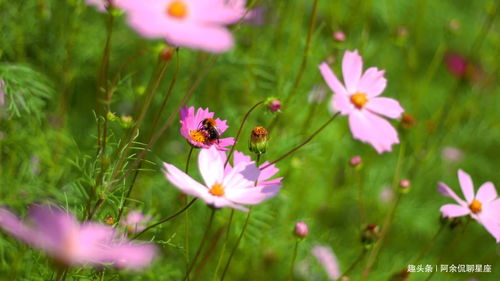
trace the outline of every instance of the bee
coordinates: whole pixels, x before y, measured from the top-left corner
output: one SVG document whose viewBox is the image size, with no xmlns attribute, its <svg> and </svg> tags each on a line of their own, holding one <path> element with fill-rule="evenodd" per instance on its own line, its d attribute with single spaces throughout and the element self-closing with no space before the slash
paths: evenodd
<svg viewBox="0 0 500 281">
<path fill-rule="evenodd" d="M 199 127 L 199 131 L 204 132 L 207 140 L 206 139 L 207 144 L 212 144 L 219 141 L 220 134 L 218 129 L 216 126 L 216 121 L 212 118 L 205 118 L 200 122 Z"/>
</svg>

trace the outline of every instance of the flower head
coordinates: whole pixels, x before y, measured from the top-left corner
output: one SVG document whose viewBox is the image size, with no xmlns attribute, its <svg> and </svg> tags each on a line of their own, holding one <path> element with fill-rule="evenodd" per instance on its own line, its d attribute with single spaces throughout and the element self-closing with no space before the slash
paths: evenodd
<svg viewBox="0 0 500 281">
<path fill-rule="evenodd" d="M 330 247 L 322 246 L 318 245 L 312 248 L 312 253 L 323 267 L 327 273 L 329 280 L 337 280 L 340 276 L 340 269 L 337 258 Z"/>
<path fill-rule="evenodd" d="M 268 165 L 270 164 L 267 160 L 259 166 L 260 172 L 257 181 L 257 185 L 262 186 L 281 186 L 283 177 L 281 177 L 270 179 L 275 176 L 280 170 L 274 164 Z M 233 164 L 235 167 L 242 163 L 246 163 L 251 162 L 251 157 L 244 154 L 240 152 L 235 150 L 233 156 Z M 225 168 L 225 173 L 228 174 L 232 171 L 232 166 L 228 164 Z M 222 154 L 224 161 L 226 160 L 225 154 Z"/>
<path fill-rule="evenodd" d="M 9 211 L 4 208 L 0 208 L 0 228 L 20 240 L 34 247 L 44 251 L 59 262 L 68 266 L 87 265 L 99 266 L 110 263 L 116 267 L 138 269 L 150 264 L 156 252 L 154 245 L 129 242 L 118 236 L 113 228 L 106 225 L 90 222 L 79 224 L 71 214 L 52 206 L 36 206 L 30 208 L 30 217 L 35 224 L 25 224 Z"/>
<path fill-rule="evenodd" d="M 235 0 L 231 1 L 221 0 L 205 0 L 201 1 L 193 0 L 120 0 L 114 4 L 128 13 L 128 23 L 143 36 L 149 38 L 164 38 L 172 45 L 204 50 L 215 53 L 219 53 L 229 50 L 233 45 L 233 38 L 231 34 L 225 26 L 231 24 L 235 23 L 243 17 L 245 13 L 245 6 L 246 0 Z"/>
<path fill-rule="evenodd" d="M 169 163 L 164 163 L 166 177 L 172 184 L 185 193 L 202 199 L 209 205 L 215 208 L 229 207 L 240 210 L 247 211 L 247 208 L 241 205 L 253 205 L 258 204 L 267 199 L 274 197 L 279 191 L 282 185 L 278 184 L 263 184 L 259 182 L 262 174 L 253 161 L 243 161 L 236 163 L 234 167 L 228 165 L 224 168 L 225 160 L 224 152 L 217 151 L 216 147 L 211 147 L 208 149 L 202 149 L 199 154 L 198 161 L 199 170 L 205 184 L 197 182 L 188 175 Z"/>
<path fill-rule="evenodd" d="M 392 150 L 392 145 L 399 143 L 397 131 L 380 115 L 390 118 L 397 118 L 401 116 L 403 110 L 398 101 L 390 98 L 379 97 L 387 85 L 384 76 L 384 71 L 373 67 L 369 68 L 362 74 L 362 58 L 355 49 L 355 51 L 345 51 L 342 63 L 342 69 L 345 86 L 343 86 L 325 61 L 319 67 L 323 77 L 328 85 L 334 92 L 331 105 L 333 110 L 339 111 L 343 115 L 348 115 L 349 125 L 354 138 L 369 143 L 380 153 Z"/>
<path fill-rule="evenodd" d="M 342 30 L 338 30 L 333 33 L 333 37 L 336 41 L 341 42 L 342 42 L 346 40 L 346 36 L 344 32 Z"/>
<path fill-rule="evenodd" d="M 180 112 L 181 121 L 180 119 L 181 127 L 180 132 L 188 141 L 192 145 L 197 147 L 206 148 L 213 146 L 220 150 L 228 150 L 226 147 L 234 144 L 234 137 L 220 139 L 219 137 L 227 130 L 226 120 L 214 119 L 214 113 L 209 111 L 208 108 L 204 109 L 200 108 L 195 112 L 194 107 L 184 107 Z"/>
<path fill-rule="evenodd" d="M 438 183 L 438 192 L 445 196 L 449 197 L 455 200 L 459 204 L 449 204 L 443 205 L 440 209 L 443 216 L 451 218 L 469 215 L 485 227 L 488 232 L 496 239 L 497 243 L 500 243 L 500 198 L 497 198 L 497 193 L 493 183 L 487 182 L 480 186 L 480 187 L 475 195 L 472 179 L 471 179 L 470 175 L 459 169 L 458 176 L 462 192 L 465 197 L 465 201 L 458 197 L 456 193 L 451 190 L 447 185 L 441 182 Z"/>
<path fill-rule="evenodd" d="M 144 216 L 141 212 L 136 210 L 131 210 L 126 217 L 126 219 L 121 221 L 122 226 L 126 228 L 129 233 L 136 233 L 141 231 L 145 229 L 145 224 L 149 222 L 151 220 L 151 216 L 147 215 L 148 216 Z"/>
<path fill-rule="evenodd" d="M 304 222 L 298 222 L 295 224 L 294 233 L 295 235 L 300 238 L 305 238 L 308 234 L 308 225 Z"/>
</svg>

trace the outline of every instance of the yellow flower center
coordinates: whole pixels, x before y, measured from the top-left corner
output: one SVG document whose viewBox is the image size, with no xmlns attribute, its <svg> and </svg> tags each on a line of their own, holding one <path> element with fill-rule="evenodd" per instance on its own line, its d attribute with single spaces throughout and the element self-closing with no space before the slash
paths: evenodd
<svg viewBox="0 0 500 281">
<path fill-rule="evenodd" d="M 187 16 L 187 12 L 188 10 L 186 5 L 183 1 L 177 0 L 177 1 L 170 2 L 172 3 L 168 6 L 167 10 L 167 14 L 173 17 L 178 19 L 182 19 L 186 17 Z"/>
<path fill-rule="evenodd" d="M 476 214 L 480 212 L 481 212 L 482 208 L 482 203 L 477 200 L 473 200 L 469 206 L 469 208 L 472 212 L 472 213 Z"/>
<path fill-rule="evenodd" d="M 209 191 L 209 193 L 215 196 L 216 196 L 220 197 L 224 195 L 224 190 L 222 185 L 218 183 L 215 183 Z"/>
<path fill-rule="evenodd" d="M 366 94 L 362 93 L 356 93 L 350 97 L 351 102 L 359 109 L 360 109 L 368 102 L 368 98 L 367 98 Z"/>
<path fill-rule="evenodd" d="M 205 134 L 202 131 L 198 130 L 194 130 L 196 131 L 191 130 L 189 134 L 192 140 L 195 142 L 201 143 L 205 143 L 206 139 L 206 138 Z"/>
</svg>

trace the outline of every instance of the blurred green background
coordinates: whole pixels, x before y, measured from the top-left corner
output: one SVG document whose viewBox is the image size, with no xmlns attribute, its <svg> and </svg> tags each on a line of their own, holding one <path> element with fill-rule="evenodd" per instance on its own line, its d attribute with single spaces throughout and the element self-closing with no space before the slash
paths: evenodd
<svg viewBox="0 0 500 281">
<path fill-rule="evenodd" d="M 308 97 L 315 86 L 326 86 L 316 66 L 326 59 L 336 73 L 340 73 L 340 61 L 345 50 L 358 49 L 364 60 L 364 68 L 375 66 L 386 70 L 388 85 L 383 95 L 397 99 L 415 121 L 408 129 L 397 120 L 392 122 L 399 130 L 401 144 L 393 147 L 393 152 L 378 155 L 372 147 L 352 139 L 346 117 L 339 117 L 309 144 L 278 164 L 280 175 L 285 177 L 282 191 L 277 197 L 255 207 L 248 227 L 225 280 L 287 280 L 295 239 L 292 232 L 295 222 L 306 221 L 311 233 L 299 246 L 297 261 L 297 280 L 327 280 L 326 274 L 309 251 L 316 244 L 329 245 L 336 254 L 343 272 L 353 263 L 362 250 L 359 190 L 363 186 L 366 223 L 383 224 L 396 197 L 399 179 L 411 180 L 411 192 L 402 195 L 392 224 L 374 267 L 367 280 L 387 280 L 413 262 L 440 228 L 439 207 L 452 201 L 436 192 L 436 182 L 443 181 L 460 194 L 456 172 L 460 168 L 471 174 L 476 188 L 487 180 L 499 186 L 500 146 L 500 92 L 498 87 L 500 44 L 497 1 L 401 1 L 389 0 L 319 1 L 316 23 L 311 39 L 306 66 L 298 87 L 293 88 L 302 64 L 314 1 L 282 1 L 262 0 L 255 4 L 262 12 L 262 23 L 243 23 L 232 28 L 237 43 L 232 51 L 217 56 L 182 48 L 173 56 L 136 141 L 138 151 L 160 127 L 152 125 L 173 77 L 177 79 L 160 124 L 176 111 L 186 93 L 193 93 L 187 105 L 209 109 L 231 126 L 223 136 L 234 136 L 244 115 L 251 106 L 272 96 L 285 100 L 292 93 L 273 127 L 268 151 L 263 160 L 274 160 L 300 142 L 329 118 L 330 89 L 320 104 L 308 103 Z M 0 202 L 25 215 L 27 204 L 50 201 L 69 209 L 83 218 L 83 211 L 101 166 L 97 158 L 97 104 L 97 81 L 106 35 L 106 16 L 79 0 L 38 0 L 12 1 L 0 0 L 0 80 L 7 82 L 5 107 L 0 106 Z M 165 46 L 165 42 L 144 39 L 127 26 L 125 16 L 117 12 L 112 36 L 109 77 L 114 77 L 123 63 L 135 57 L 118 76 L 119 82 L 110 107 L 118 120 L 110 120 L 108 159 L 113 164 L 117 159 L 116 147 L 129 130 L 119 121 L 121 116 L 131 116 L 135 121 L 145 98 L 143 93 L 154 70 L 158 55 Z M 179 191 L 166 181 L 160 168 L 163 160 L 183 168 L 190 148 L 179 133 L 178 114 L 152 149 L 138 176 L 127 209 L 139 209 L 158 220 L 175 212 L 183 205 Z M 493 273 L 437 273 L 432 280 L 500 280 L 500 249 L 491 235 L 474 220 L 454 246 L 448 245 L 461 230 L 445 228 L 419 264 L 491 264 Z M 180 217 L 141 237 L 153 240 L 161 246 L 161 254 L 149 268 L 139 274 L 106 269 L 105 280 L 180 280 L 184 273 L 184 218 Z M 49 280 L 53 274 L 48 258 L 1 233 L 0 244 L 0 280 Z M 218 239 L 231 212 L 223 208 L 216 216 L 216 223 L 209 239 L 215 250 L 201 253 L 208 255 L 199 280 L 211 280 L 223 238 Z M 201 238 L 210 211 L 201 201 L 190 208 L 190 251 L 192 256 Z M 237 149 L 248 154 L 247 139 L 254 125 L 270 126 L 276 116 L 261 106 L 249 116 Z M 116 216 L 118 204 L 131 181 L 130 177 L 109 194 L 94 219 L 103 221 L 107 216 Z M 450 52 L 456 52 L 469 61 L 468 73 L 462 77 L 455 76 L 446 68 L 445 59 Z M 236 212 L 228 249 L 233 245 L 245 219 L 245 213 Z M 74 269 L 67 280 L 91 280 L 93 269 Z M 351 280 L 360 280 L 366 257 L 350 274 Z M 363 158 L 363 166 L 354 170 L 348 160 L 356 154 Z M 444 157 L 450 147 L 461 151 L 457 160 Z M 412 273 L 408 280 L 426 280 L 428 273 Z M 341 43 L 331 36 L 340 29 L 347 39 Z M 193 158 L 190 171 L 199 180 L 196 163 Z"/>
</svg>

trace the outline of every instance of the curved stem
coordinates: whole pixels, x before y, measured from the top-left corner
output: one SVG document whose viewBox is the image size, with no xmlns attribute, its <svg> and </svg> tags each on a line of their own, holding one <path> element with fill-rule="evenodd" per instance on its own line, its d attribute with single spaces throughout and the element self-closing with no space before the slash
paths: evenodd
<svg viewBox="0 0 500 281">
<path fill-rule="evenodd" d="M 294 279 L 293 276 L 294 276 L 293 274 L 294 266 L 297 254 L 298 248 L 298 246 L 301 240 L 299 239 L 297 239 L 297 240 L 294 247 L 291 263 L 290 267 L 289 276 L 288 280 L 292 280 Z"/>
<path fill-rule="evenodd" d="M 184 247 L 186 262 L 186 266 L 189 266 L 189 211 L 187 210 L 186 209 L 184 219 L 185 217 L 184 224 L 185 224 L 184 233 L 185 237 L 184 238 Z M 185 171 L 186 174 L 188 174 L 190 161 L 194 148 L 194 146 L 191 146 L 188 155 L 186 162 Z M 187 194 L 184 197 L 184 204 L 187 204 L 188 198 Z"/>
<path fill-rule="evenodd" d="M 220 281 L 223 281 L 225 277 L 231 263 L 233 257 L 238 247 L 245 232 L 248 225 L 249 220 L 251 216 L 252 211 L 252 207 L 250 207 L 249 211 L 246 218 L 245 222 L 238 238 L 235 245 L 234 245 L 232 249 L 229 257 L 224 268 Z"/>
<path fill-rule="evenodd" d="M 140 236 L 144 233 L 153 228 L 170 220 L 173 219 L 181 214 L 185 211 L 187 210 L 196 202 L 197 198 L 193 198 L 190 202 L 181 209 L 175 213 L 170 216 L 165 218 L 165 219 L 158 221 L 158 222 L 147 227 L 143 230 L 135 235 L 132 239 L 133 240 L 137 239 Z"/>
<path fill-rule="evenodd" d="M 234 212 L 235 212 L 234 209 L 231 209 L 231 211 L 227 226 L 227 228 L 224 242 L 218 258 L 217 264 L 212 277 L 212 281 L 215 281 L 222 259 L 224 253 L 226 248 L 229 237 L 231 226 L 233 220 Z"/>
<path fill-rule="evenodd" d="M 270 166 L 284 159 L 302 147 L 308 143 L 326 127 L 339 115 L 339 112 L 335 114 L 326 122 L 310 136 L 300 144 L 296 146 L 286 153 L 280 157 L 261 168 L 259 169 L 261 170 L 265 169 Z"/>
<path fill-rule="evenodd" d="M 436 233 L 432 238 L 425 248 L 424 247 L 419 255 L 412 264 L 417 264 L 428 252 L 432 247 L 439 236 L 442 232 L 445 227 L 445 224 L 441 224 L 441 225 Z"/>
<path fill-rule="evenodd" d="M 185 280 L 189 279 L 189 276 L 197 260 L 206 241 L 212 225 L 214 216 L 216 209 L 212 209 L 212 211 L 206 229 L 199 246 L 191 263 L 185 275 L 183 280 Z"/>
<path fill-rule="evenodd" d="M 245 123 L 252 111 L 262 104 L 264 103 L 264 101 L 260 101 L 248 110 L 243 119 L 241 123 L 235 138 L 234 141 L 234 143 L 227 157 L 224 167 L 226 167 L 229 162 L 231 157 L 234 152 L 236 144 L 239 139 L 241 132 Z"/>
<path fill-rule="evenodd" d="M 356 259 L 342 275 L 340 275 L 340 279 L 341 278 L 345 276 L 346 278 L 348 274 L 361 262 L 365 255 L 367 251 L 365 248 L 363 248 L 361 253 L 360 254 Z"/>
</svg>

